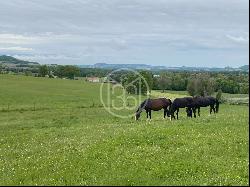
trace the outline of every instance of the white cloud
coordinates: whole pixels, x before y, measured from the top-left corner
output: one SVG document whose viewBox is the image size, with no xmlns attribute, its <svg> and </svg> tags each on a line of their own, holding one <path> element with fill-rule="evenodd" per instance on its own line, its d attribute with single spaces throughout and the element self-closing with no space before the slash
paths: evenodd
<svg viewBox="0 0 250 187">
<path fill-rule="evenodd" d="M 17 58 L 25 60 L 68 60 L 77 59 L 77 58 L 64 55 L 50 54 L 43 54 L 39 55 L 14 55 L 15 58 Z"/>
<path fill-rule="evenodd" d="M 0 34 L 0 44 L 33 44 L 50 43 L 64 41 L 76 41 L 79 39 L 78 36 L 67 34 L 56 34 L 49 32 L 44 32 L 46 33 L 26 34 L 22 34 L 8 33 Z"/>
<path fill-rule="evenodd" d="M 0 47 L 0 50 L 9 51 L 32 51 L 33 49 L 32 48 L 28 48 L 22 47 L 16 46 L 18 47 Z"/>
<path fill-rule="evenodd" d="M 29 44 L 42 42 L 41 38 L 40 37 L 28 36 L 18 34 L 6 33 L 8 34 L 4 33 L 6 34 L 0 34 L 0 44 L 15 44 L 13 45 L 20 44 Z"/>
<path fill-rule="evenodd" d="M 233 41 L 241 43 L 249 43 L 249 36 L 244 36 L 246 37 L 242 36 L 236 36 L 226 35 L 227 37 Z"/>
<path fill-rule="evenodd" d="M 108 56 L 110 62 L 126 59 L 126 61 L 134 61 L 135 57 L 139 57 L 137 63 L 152 63 L 156 61 L 150 62 L 149 57 L 159 59 L 159 65 L 169 60 L 173 63 L 180 63 L 179 51 L 184 50 L 189 52 L 195 50 L 198 54 L 200 49 L 208 53 L 204 56 L 197 60 L 202 62 L 204 58 L 211 58 L 215 56 L 210 52 L 213 50 L 224 54 L 227 49 L 236 56 L 249 55 L 246 51 L 249 47 L 241 44 L 249 43 L 249 37 L 246 37 L 244 33 L 249 30 L 249 0 L 212 0 L 208 1 L 188 0 L 99 0 L 55 0 L 51 1 L 37 0 L 31 1 L 15 0 L 1 1 L 0 12 L 0 49 L 8 51 L 15 55 L 27 55 L 39 61 L 39 57 L 45 61 L 48 59 L 62 59 L 62 63 L 71 63 L 71 58 L 78 59 L 78 63 L 82 63 L 81 57 L 92 57 L 99 60 L 99 57 Z M 193 60 L 190 54 L 183 63 Z M 227 59 L 219 59 L 225 63 L 229 63 Z"/>
</svg>

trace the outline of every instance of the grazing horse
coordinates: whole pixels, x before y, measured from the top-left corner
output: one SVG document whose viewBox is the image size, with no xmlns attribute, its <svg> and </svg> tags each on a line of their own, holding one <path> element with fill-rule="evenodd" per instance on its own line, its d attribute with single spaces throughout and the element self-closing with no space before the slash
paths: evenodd
<svg viewBox="0 0 250 187">
<path fill-rule="evenodd" d="M 213 97 L 209 96 L 201 97 L 203 96 L 198 96 L 193 98 L 195 107 L 194 113 L 194 117 L 196 117 L 196 109 L 198 109 L 198 116 L 200 116 L 200 107 L 205 107 L 210 106 L 210 114 L 211 114 L 213 110 L 214 113 L 218 113 L 219 107 L 219 103 L 218 99 L 217 99 Z"/>
<path fill-rule="evenodd" d="M 176 111 L 177 119 L 178 119 L 179 108 L 184 108 L 186 107 L 187 116 L 190 117 L 192 116 L 192 109 L 193 111 L 195 110 L 194 106 L 194 102 L 192 97 L 185 97 L 183 98 L 176 98 L 173 102 L 171 106 L 170 111 L 171 119 L 175 118 L 174 114 Z"/>
<path fill-rule="evenodd" d="M 166 118 L 166 114 L 169 118 L 169 110 L 172 103 L 170 99 L 163 98 L 160 98 L 156 99 L 147 99 L 141 103 L 139 107 L 136 112 L 135 116 L 135 120 L 138 120 L 140 117 L 141 112 L 145 109 L 147 114 L 147 118 L 150 117 L 150 119 L 152 118 L 151 111 L 158 111 L 162 109 L 164 109 L 164 118 Z"/>
</svg>

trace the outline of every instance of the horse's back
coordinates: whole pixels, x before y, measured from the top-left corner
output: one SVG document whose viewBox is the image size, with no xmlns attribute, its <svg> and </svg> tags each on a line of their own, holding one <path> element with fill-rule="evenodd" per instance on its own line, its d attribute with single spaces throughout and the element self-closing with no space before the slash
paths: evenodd
<svg viewBox="0 0 250 187">
<path fill-rule="evenodd" d="M 191 97 L 185 97 L 183 98 L 177 98 L 173 101 L 172 105 L 177 108 L 192 107 L 193 105 L 193 98 Z"/>
<path fill-rule="evenodd" d="M 169 100 L 165 98 L 160 98 L 156 99 L 149 99 L 148 101 L 147 108 L 154 110 L 162 110 L 160 109 L 165 108 L 169 106 L 170 104 Z"/>
<path fill-rule="evenodd" d="M 200 97 L 196 97 L 195 96 L 194 101 L 197 106 L 204 107 L 214 104 L 215 104 L 216 100 L 214 97 L 208 96 L 203 97 L 199 96 Z"/>
</svg>

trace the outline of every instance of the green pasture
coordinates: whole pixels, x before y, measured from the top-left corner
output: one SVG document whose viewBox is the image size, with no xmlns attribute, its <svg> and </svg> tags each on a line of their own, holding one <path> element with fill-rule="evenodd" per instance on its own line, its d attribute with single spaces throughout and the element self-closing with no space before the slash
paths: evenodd
<svg viewBox="0 0 250 187">
<path fill-rule="evenodd" d="M 83 82 L 83 80 L 68 80 L 6 75 L 0 75 L 0 185 L 249 185 L 249 113 L 249 106 L 221 104 L 218 114 L 209 115 L 209 108 L 201 108 L 201 117 L 194 119 L 187 119 L 184 109 L 180 111 L 180 120 L 163 119 L 163 112 L 152 112 L 152 121 L 147 121 L 145 113 L 143 113 L 140 120 L 136 122 L 131 118 L 122 119 L 108 113 L 100 99 L 100 84 Z M 185 96 L 179 92 L 166 92 L 171 99 Z M 127 115 L 132 111 L 122 109 L 118 114 Z M 151 96 L 155 97 L 162 96 L 161 92 L 153 91 Z M 105 105 L 109 103 L 105 100 L 107 83 L 103 92 Z M 117 96 L 121 94 L 118 88 Z"/>
</svg>

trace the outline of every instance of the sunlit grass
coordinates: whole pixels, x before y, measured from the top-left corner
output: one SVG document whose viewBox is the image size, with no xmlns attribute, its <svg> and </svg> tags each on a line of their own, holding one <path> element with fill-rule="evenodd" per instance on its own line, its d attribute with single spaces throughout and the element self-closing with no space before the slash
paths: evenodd
<svg viewBox="0 0 250 187">
<path fill-rule="evenodd" d="M 123 119 L 110 115 L 102 106 L 99 97 L 99 84 L 94 84 L 76 81 L 0 75 L 0 128 L 1 133 L 0 142 L 0 185 L 248 185 L 249 181 L 249 159 L 249 134 L 248 107 L 222 104 L 218 114 L 209 115 L 209 108 L 202 108 L 200 118 L 187 119 L 184 110 L 180 110 L 180 120 L 172 121 L 163 118 L 163 112 L 152 112 L 152 121 L 147 121 L 145 111 L 142 115 L 140 120 L 136 122 L 131 118 Z M 167 96 L 171 98 L 184 96 L 179 94 L 171 92 Z M 127 115 L 130 111 L 120 111 L 120 115 Z M 3 110 L 10 103 L 10 111 Z M 31 109 L 36 100 L 36 110 Z"/>
</svg>

